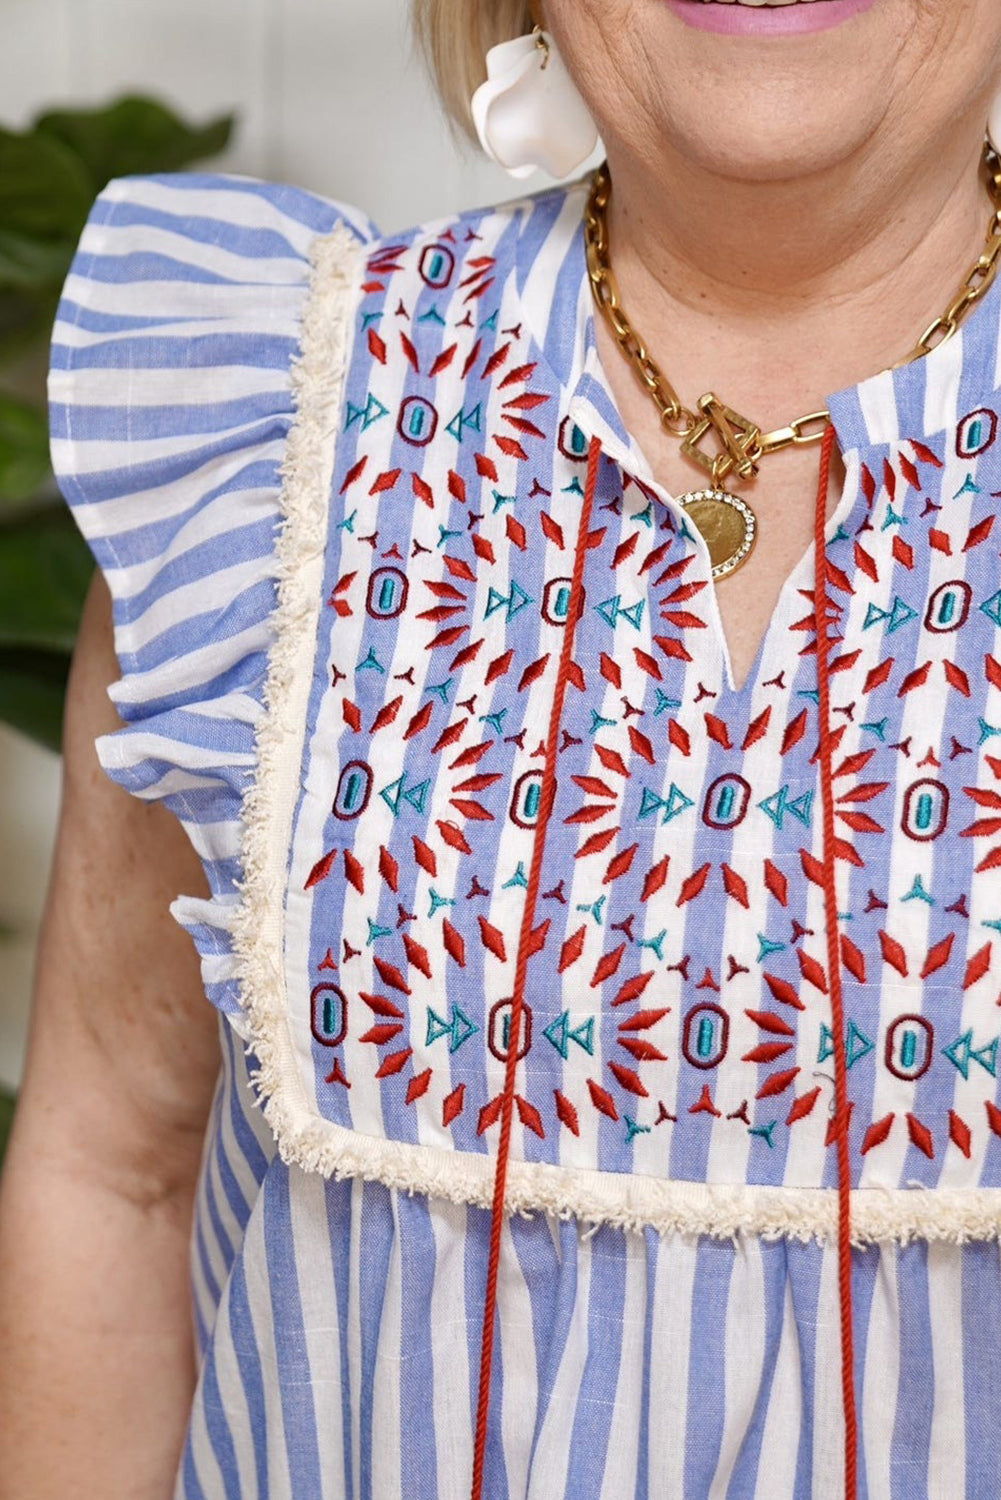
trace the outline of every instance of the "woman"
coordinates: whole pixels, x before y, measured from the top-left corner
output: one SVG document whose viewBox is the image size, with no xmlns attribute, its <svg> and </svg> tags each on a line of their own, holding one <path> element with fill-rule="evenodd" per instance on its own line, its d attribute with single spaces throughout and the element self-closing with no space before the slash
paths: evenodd
<svg viewBox="0 0 1001 1500">
<path fill-rule="evenodd" d="M 97 204 L 65 294 L 52 355 L 53 448 L 63 487 L 105 573 L 89 602 L 68 706 L 66 806 L 41 957 L 37 1023 L 4 1199 L 4 1496 L 164 1496 L 200 1497 L 805 1497 L 997 1495 L 1001 1377 L 1001 1112 L 997 1096 L 1001 830 L 997 157 L 980 158 L 1001 65 L 1001 14 L 992 0 L 844 0 L 547 0 L 542 14 L 479 0 L 424 0 L 418 16 L 460 115 L 497 42 L 474 113 L 488 149 L 507 164 L 580 168 L 599 127 L 609 173 L 383 241 L 360 216 L 290 188 L 196 175 L 115 183 Z M 193 1199 L 198 1384 L 193 1399 L 184 1258 Z M 223 1016 L 219 1046 L 201 987 Z"/>
</svg>

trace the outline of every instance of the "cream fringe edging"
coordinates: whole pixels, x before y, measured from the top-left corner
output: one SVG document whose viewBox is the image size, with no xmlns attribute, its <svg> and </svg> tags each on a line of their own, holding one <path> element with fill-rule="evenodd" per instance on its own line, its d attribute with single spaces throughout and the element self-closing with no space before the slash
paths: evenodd
<svg viewBox="0 0 1001 1500">
<path fill-rule="evenodd" d="M 311 254 L 312 276 L 303 314 L 301 352 L 291 370 L 296 413 L 282 470 L 282 526 L 276 549 L 278 595 L 261 721 L 256 738 L 257 776 L 243 803 L 243 897 L 231 921 L 237 972 L 259 1070 L 255 1079 L 283 1161 L 326 1176 L 357 1177 L 463 1204 L 491 1206 L 495 1158 L 356 1134 L 321 1118 L 306 1093 L 290 1031 L 284 972 L 284 915 L 286 863 L 298 788 L 321 595 L 336 434 L 353 331 L 355 298 L 365 250 L 342 228 L 316 241 Z M 593 1225 L 727 1238 L 751 1233 L 768 1239 L 837 1240 L 837 1196 L 834 1190 L 694 1183 L 510 1161 L 505 1205 L 509 1214 L 543 1212 Z M 920 1240 L 957 1243 L 1001 1238 L 1001 1190 L 863 1190 L 852 1193 L 853 1241 L 858 1244 Z"/>
</svg>

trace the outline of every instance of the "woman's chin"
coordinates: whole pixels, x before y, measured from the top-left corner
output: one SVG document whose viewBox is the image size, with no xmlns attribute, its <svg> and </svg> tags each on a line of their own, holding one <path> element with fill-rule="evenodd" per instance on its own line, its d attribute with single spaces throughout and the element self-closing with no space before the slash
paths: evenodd
<svg viewBox="0 0 1001 1500">
<path fill-rule="evenodd" d="M 847 108 L 815 89 L 797 87 L 765 91 L 740 82 L 717 89 L 708 80 L 699 90 L 675 89 L 661 107 L 658 154 L 662 160 L 665 145 L 676 162 L 726 182 L 771 183 L 799 180 L 850 161 L 879 130 L 885 111 L 875 90 L 867 90 Z M 613 131 L 606 142 L 611 157 L 615 154 L 616 137 Z M 636 143 L 624 141 L 628 150 Z"/>
<path fill-rule="evenodd" d="M 788 5 L 754 6 L 735 0 L 644 0 L 629 12 L 635 23 L 627 55 L 617 58 L 617 71 L 630 70 L 636 83 L 610 126 L 639 145 L 638 136 L 657 123 L 660 141 L 669 143 L 683 160 L 723 178 L 762 182 L 802 177 L 847 159 L 899 115 L 900 74 L 913 78 L 914 61 L 904 56 L 909 42 L 900 33 L 901 12 L 910 10 L 912 0 L 795 0 Z M 810 30 L 791 30 L 796 16 L 845 16 L 844 22 Z M 606 63 L 600 69 L 603 94 L 621 82 Z"/>
</svg>

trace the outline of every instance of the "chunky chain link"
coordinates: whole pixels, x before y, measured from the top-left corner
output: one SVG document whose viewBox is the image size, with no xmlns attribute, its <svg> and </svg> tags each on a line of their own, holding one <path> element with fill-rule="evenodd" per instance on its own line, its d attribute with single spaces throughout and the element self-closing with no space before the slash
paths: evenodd
<svg viewBox="0 0 1001 1500">
<path fill-rule="evenodd" d="M 988 229 L 985 250 L 970 269 L 957 295 L 943 314 L 932 322 L 922 335 L 912 352 L 899 365 L 906 365 L 922 357 L 954 334 L 969 311 L 986 293 L 995 279 L 1001 257 L 1001 161 L 988 144 L 984 156 L 989 191 L 994 209 Z"/>
<path fill-rule="evenodd" d="M 745 481 L 755 478 L 762 457 L 792 445 L 820 443 L 831 416 L 826 409 L 810 413 L 775 431 L 764 433 L 709 392 L 699 400 L 696 412 L 685 406 L 671 382 L 650 353 L 622 306 L 617 280 L 611 266 L 607 213 L 611 195 L 611 178 L 604 164 L 595 174 L 585 216 L 585 236 L 588 271 L 593 294 L 616 339 L 657 408 L 664 428 L 681 439 L 685 453 L 710 471 L 717 486 L 729 475 Z M 970 269 L 952 303 L 927 328 L 914 347 L 894 368 L 900 368 L 917 360 L 953 336 L 972 307 L 983 298 L 995 280 L 1001 258 L 1001 161 L 988 142 L 983 153 L 992 210 L 984 251 Z M 698 446 L 709 431 L 716 436 L 721 450 L 711 455 Z"/>
</svg>

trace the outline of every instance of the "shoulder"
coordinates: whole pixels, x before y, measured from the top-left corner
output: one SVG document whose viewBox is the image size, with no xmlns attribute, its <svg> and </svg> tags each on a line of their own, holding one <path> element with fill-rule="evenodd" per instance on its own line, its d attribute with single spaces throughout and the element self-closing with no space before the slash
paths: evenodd
<svg viewBox="0 0 1001 1500">
<path fill-rule="evenodd" d="M 343 223 L 361 242 L 375 239 L 377 231 L 362 211 L 298 187 L 232 174 L 204 173 L 170 173 L 113 179 L 96 199 L 82 235 L 70 277 L 98 276 L 113 282 L 122 256 L 144 257 L 147 274 L 162 274 L 169 280 L 224 281 L 248 261 L 260 263 L 265 272 L 271 264 L 278 275 L 283 261 L 294 263 L 307 254 L 311 240 Z M 142 260 L 128 267 L 134 275 L 144 268 Z"/>
<path fill-rule="evenodd" d="M 519 265 L 527 271 L 550 255 L 556 242 L 569 241 L 580 228 L 589 185 L 587 179 L 449 214 L 425 218 L 398 232 L 371 240 L 367 248 L 369 260 L 377 268 L 384 266 L 387 274 L 407 269 L 433 288 L 434 282 L 464 267 L 471 272 L 490 264 L 497 269 Z"/>
<path fill-rule="evenodd" d="M 157 376 L 170 367 L 242 365 L 275 360 L 274 336 L 293 332 L 307 291 L 314 243 L 338 229 L 363 244 L 375 238 L 375 229 L 362 212 L 298 188 L 231 175 L 181 173 L 113 179 L 92 206 L 63 288 L 53 331 L 49 389 L 54 463 L 58 475 L 71 472 L 79 455 L 64 452 L 62 442 L 85 434 L 84 408 L 108 405 L 108 374 L 125 368 L 134 374 L 128 391 L 138 405 L 149 404 L 157 391 Z"/>
<path fill-rule="evenodd" d="M 584 269 L 583 226 L 589 183 L 583 181 L 425 221 L 370 243 L 364 253 L 365 267 L 355 308 L 355 338 L 350 384 L 354 397 L 364 397 L 361 387 L 370 377 L 391 387 L 380 398 L 390 404 L 405 365 L 411 366 L 414 376 L 449 386 L 448 396 L 457 395 L 475 368 L 485 389 L 472 397 L 474 406 L 517 343 L 544 350 L 560 369 L 567 363 L 561 352 L 577 338 Z M 483 370 L 476 362 L 479 351 L 497 343 L 496 360 Z M 519 333 L 513 343 L 502 335 Z"/>
<path fill-rule="evenodd" d="M 377 232 L 362 212 L 299 188 L 232 175 L 180 173 L 113 179 L 94 202 L 62 291 L 52 335 L 48 392 L 53 469 L 103 567 L 100 543 L 108 528 L 89 524 L 91 508 L 121 496 L 151 491 L 189 471 L 216 444 L 232 442 L 239 431 L 253 437 L 248 421 L 288 411 L 290 368 L 296 355 L 316 244 L 339 233 L 346 245 L 372 242 Z"/>
<path fill-rule="evenodd" d="M 190 716 L 197 702 L 216 702 L 227 674 L 245 690 L 265 641 L 274 588 L 273 553 L 284 451 L 295 414 L 294 372 L 318 245 L 361 248 L 377 234 L 362 212 L 299 188 L 230 175 L 181 173 L 113 180 L 94 203 L 63 288 L 52 336 L 49 382 L 51 453 L 55 477 L 111 589 L 121 679 L 112 692 L 123 719 L 146 726 L 147 742 L 118 735 L 106 746 L 105 765 L 140 796 L 163 795 L 193 733 Z M 151 759 L 148 742 L 151 723 L 167 711 L 189 716 Z"/>
</svg>

